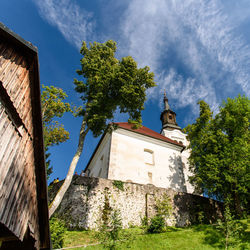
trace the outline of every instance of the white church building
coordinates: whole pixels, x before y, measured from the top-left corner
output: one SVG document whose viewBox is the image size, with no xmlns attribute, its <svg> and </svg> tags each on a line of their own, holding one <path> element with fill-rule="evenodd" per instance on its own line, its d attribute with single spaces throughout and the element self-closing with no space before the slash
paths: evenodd
<svg viewBox="0 0 250 250">
<path fill-rule="evenodd" d="M 177 191 L 193 193 L 194 189 L 187 179 L 190 174 L 188 162 L 189 152 L 186 148 L 188 144 L 186 136 L 176 122 L 176 113 L 170 109 L 166 95 L 164 93 L 164 109 L 161 115 L 162 126 L 161 133 L 156 132 L 144 126 L 138 129 L 133 129 L 131 124 L 125 122 L 115 123 L 117 128 L 112 130 L 112 124 L 106 131 L 99 142 L 84 171 L 86 176 L 93 177 L 98 177 L 103 178 L 143 184 L 152 184 L 158 187 L 167 188 L 171 188 Z"/>
</svg>

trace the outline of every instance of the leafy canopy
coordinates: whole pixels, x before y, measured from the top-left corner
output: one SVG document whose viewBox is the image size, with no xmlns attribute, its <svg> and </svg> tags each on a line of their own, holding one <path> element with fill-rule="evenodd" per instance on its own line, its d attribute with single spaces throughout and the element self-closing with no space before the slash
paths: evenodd
<svg viewBox="0 0 250 250">
<path fill-rule="evenodd" d="M 249 202 L 250 173 L 249 168 L 249 148 L 250 150 L 249 141 L 250 103 L 247 97 L 239 95 L 237 98 L 233 99 L 228 98 L 223 104 L 219 112 L 214 118 L 208 104 L 203 101 L 199 101 L 200 109 L 200 114 L 195 123 L 186 127 L 184 131 L 188 133 L 188 139 L 190 143 L 191 154 L 189 159 L 192 171 L 194 175 L 190 178 L 192 183 L 210 196 L 215 197 L 221 200 L 231 199 L 235 210 L 239 214 L 242 207 L 246 207 Z"/>
<path fill-rule="evenodd" d="M 112 119 L 117 108 L 119 108 L 121 113 L 129 113 L 129 122 L 133 123 L 137 126 L 142 123 L 141 116 L 141 112 L 144 108 L 144 103 L 146 99 L 146 89 L 155 86 L 155 83 L 153 79 L 154 75 L 152 72 L 149 72 L 149 67 L 137 68 L 137 64 L 131 56 L 125 57 L 120 60 L 115 58 L 116 44 L 114 41 L 110 40 L 105 43 L 90 43 L 89 49 L 84 41 L 80 53 L 84 56 L 81 60 L 81 69 L 76 72 L 84 77 L 84 81 L 74 80 L 76 87 L 76 91 L 80 93 L 84 106 L 79 115 L 86 115 L 86 122 L 89 129 L 93 132 L 94 136 L 100 135 L 106 127 L 106 120 Z"/>
<path fill-rule="evenodd" d="M 64 101 L 67 97 L 66 93 L 62 89 L 52 86 L 46 86 L 42 85 L 43 90 L 42 92 L 41 99 L 42 111 L 43 123 L 44 141 L 44 145 L 46 153 L 45 153 L 47 172 L 47 178 L 52 172 L 52 167 L 50 167 L 50 160 L 48 160 L 50 153 L 47 152 L 50 146 L 58 145 L 63 142 L 69 139 L 69 131 L 65 130 L 63 125 L 54 119 L 57 117 L 62 117 L 65 112 L 72 112 L 70 104 Z"/>
</svg>

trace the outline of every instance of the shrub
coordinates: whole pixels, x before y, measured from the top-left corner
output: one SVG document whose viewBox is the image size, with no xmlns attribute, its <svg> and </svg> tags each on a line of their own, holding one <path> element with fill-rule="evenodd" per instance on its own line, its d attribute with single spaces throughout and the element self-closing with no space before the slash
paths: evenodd
<svg viewBox="0 0 250 250">
<path fill-rule="evenodd" d="M 146 215 L 142 218 L 141 219 L 141 223 L 142 227 L 147 227 L 148 225 L 148 217 Z"/>
<path fill-rule="evenodd" d="M 151 219 L 150 224 L 147 230 L 148 233 L 160 233 L 164 231 L 165 223 L 164 219 L 161 215 L 157 215 L 155 216 Z"/>
<path fill-rule="evenodd" d="M 122 181 L 118 180 L 114 180 L 113 183 L 113 185 L 117 188 L 122 191 L 124 191 L 124 183 Z"/>
<path fill-rule="evenodd" d="M 115 249 L 118 241 L 120 240 L 120 233 L 122 226 L 120 215 L 119 211 L 114 209 L 113 208 L 110 214 L 108 214 L 107 220 L 101 225 L 99 229 L 99 234 L 98 232 L 97 237 L 101 242 L 104 246 L 104 248 L 111 249 Z"/>
<path fill-rule="evenodd" d="M 224 221 L 218 220 L 218 222 L 217 229 L 221 232 L 224 237 L 224 241 L 225 249 L 228 249 L 229 246 L 233 246 L 238 244 L 244 236 L 245 232 L 247 226 L 241 222 L 237 220 L 234 220 L 234 216 L 231 213 L 229 206 L 226 204 L 225 210 L 224 213 Z"/>
<path fill-rule="evenodd" d="M 157 215 L 159 215 L 165 218 L 165 220 L 168 216 L 169 217 L 172 212 L 172 208 L 171 199 L 167 194 L 164 194 L 161 199 L 156 199 L 155 210 L 156 208 Z"/>
<path fill-rule="evenodd" d="M 61 220 L 55 217 L 54 216 L 51 220 L 50 218 L 50 229 L 51 239 L 52 245 L 54 249 L 63 247 L 64 234 L 66 230 L 65 223 Z"/>
</svg>

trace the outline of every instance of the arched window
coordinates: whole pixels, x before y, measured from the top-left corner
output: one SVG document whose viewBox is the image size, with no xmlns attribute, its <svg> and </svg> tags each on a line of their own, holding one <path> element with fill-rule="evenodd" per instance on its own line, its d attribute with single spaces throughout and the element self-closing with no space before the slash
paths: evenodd
<svg viewBox="0 0 250 250">
<path fill-rule="evenodd" d="M 154 165 L 154 152 L 152 150 L 148 149 L 144 149 L 144 161 L 145 163 L 150 165 Z"/>
</svg>

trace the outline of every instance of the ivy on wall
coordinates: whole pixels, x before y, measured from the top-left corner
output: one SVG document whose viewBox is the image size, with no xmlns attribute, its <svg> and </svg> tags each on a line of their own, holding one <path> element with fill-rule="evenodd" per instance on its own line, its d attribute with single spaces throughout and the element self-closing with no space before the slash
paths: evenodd
<svg viewBox="0 0 250 250">
<path fill-rule="evenodd" d="M 112 183 L 115 187 L 122 191 L 124 191 L 124 182 L 123 182 L 119 180 L 114 180 Z"/>
</svg>

